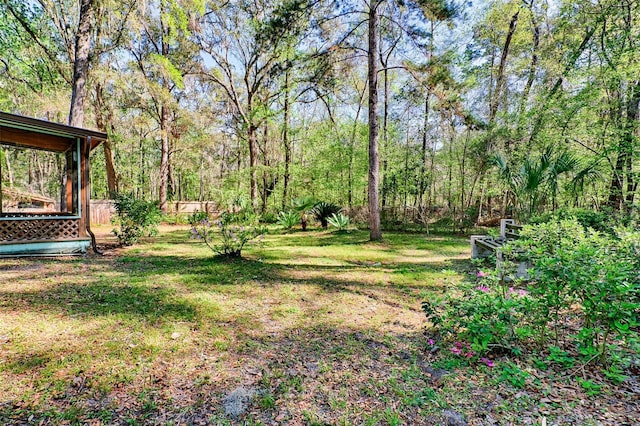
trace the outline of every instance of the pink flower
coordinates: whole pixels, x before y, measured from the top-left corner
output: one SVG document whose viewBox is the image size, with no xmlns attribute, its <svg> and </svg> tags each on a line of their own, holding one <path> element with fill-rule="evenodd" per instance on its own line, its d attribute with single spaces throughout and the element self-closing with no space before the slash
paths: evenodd
<svg viewBox="0 0 640 426">
<path fill-rule="evenodd" d="M 435 345 L 435 341 L 433 339 L 429 339 L 428 338 L 427 343 L 432 346 Z"/>
<path fill-rule="evenodd" d="M 466 352 L 464 356 L 469 359 L 474 357 L 477 354 L 473 351 L 469 351 L 467 352 Z"/>
<path fill-rule="evenodd" d="M 480 286 L 476 287 L 476 290 L 478 290 L 486 293 L 487 292 L 491 291 L 490 290 L 487 286 L 482 285 L 478 285 Z"/>
<path fill-rule="evenodd" d="M 487 365 L 487 367 L 491 368 L 495 366 L 494 365 L 493 361 L 485 357 L 484 357 L 480 359 L 480 363 L 481 362 Z"/>
<path fill-rule="evenodd" d="M 460 355 L 462 352 L 460 348 L 454 347 L 450 349 L 451 352 L 456 355 Z"/>
<path fill-rule="evenodd" d="M 520 289 L 519 291 L 518 289 L 518 294 L 521 296 L 525 296 L 529 293 L 525 290 Z"/>
<path fill-rule="evenodd" d="M 478 270 L 477 277 L 480 278 L 487 277 L 489 274 L 485 272 L 480 270 L 479 272 Z"/>
</svg>

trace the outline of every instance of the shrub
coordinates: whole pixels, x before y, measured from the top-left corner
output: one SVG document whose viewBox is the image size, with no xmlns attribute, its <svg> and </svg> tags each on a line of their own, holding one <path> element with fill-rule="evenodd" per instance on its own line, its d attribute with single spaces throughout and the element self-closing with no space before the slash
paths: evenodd
<svg viewBox="0 0 640 426">
<path fill-rule="evenodd" d="M 333 213 L 327 220 L 330 225 L 334 227 L 338 228 L 339 231 L 345 231 L 350 224 L 350 218 L 342 213 Z"/>
<path fill-rule="evenodd" d="M 612 215 L 606 212 L 575 208 L 573 209 L 568 208 L 566 209 L 561 209 L 532 217 L 530 221 L 531 224 L 540 224 L 552 222 L 558 222 L 562 220 L 574 219 L 585 228 L 591 228 L 595 230 L 613 235 L 614 233 L 614 220 L 612 220 Z"/>
<path fill-rule="evenodd" d="M 315 205 L 311 210 L 311 212 L 314 216 L 316 220 L 320 222 L 323 229 L 327 229 L 328 225 L 328 218 L 330 218 L 332 214 L 336 214 L 340 212 L 341 208 L 335 204 L 321 201 L 315 204 Z"/>
<path fill-rule="evenodd" d="M 527 292 L 510 287 L 504 287 L 505 283 L 499 281 L 498 276 L 495 272 L 491 274 L 484 274 L 478 284 L 471 285 L 463 290 L 463 294 L 456 297 L 448 296 L 440 301 L 423 301 L 422 307 L 437 334 L 448 340 L 461 340 L 470 343 L 475 355 L 479 356 L 491 352 L 500 352 L 504 351 L 515 352 L 521 335 L 526 333 L 521 322 L 527 311 L 529 302 Z"/>
<path fill-rule="evenodd" d="M 259 217 L 259 223 L 270 224 L 274 224 L 278 222 L 278 216 L 275 214 L 271 212 L 263 212 Z"/>
<path fill-rule="evenodd" d="M 277 224 L 283 227 L 284 229 L 289 230 L 293 228 L 300 220 L 300 214 L 294 211 L 284 211 L 279 213 L 277 221 Z"/>
<path fill-rule="evenodd" d="M 423 308 L 436 333 L 452 341 L 463 340 L 470 343 L 477 355 L 505 349 L 517 354 L 536 342 L 543 351 L 550 351 L 549 357 L 557 358 L 561 350 L 583 357 L 586 363 L 598 360 L 612 371 L 629 361 L 628 354 L 637 351 L 640 304 L 640 232 L 620 229 L 613 236 L 584 227 L 574 219 L 523 227 L 519 239 L 503 247 L 504 264 L 491 273 L 478 272 L 478 281 L 458 295 L 449 295 L 439 303 L 432 300 L 423 303 Z M 521 260 L 532 265 L 527 290 L 522 289 L 523 282 L 507 280 Z"/>
<path fill-rule="evenodd" d="M 225 223 L 246 224 L 256 224 L 260 221 L 260 216 L 254 212 L 250 201 L 245 195 L 237 195 L 229 204 L 229 209 L 221 214 L 221 218 Z"/>
<path fill-rule="evenodd" d="M 203 241 L 213 252 L 222 257 L 239 258 L 244 247 L 249 244 L 259 240 L 265 232 L 263 228 L 233 224 L 226 220 L 223 214 L 223 218 L 212 223 L 207 219 L 203 220 L 197 225 L 192 228 L 191 237 Z M 219 243 L 215 237 L 217 227 L 220 235 Z"/>
<path fill-rule="evenodd" d="M 615 237 L 600 233 L 589 228 L 585 229 L 575 220 L 566 220 L 523 228 L 522 240 L 514 244 L 514 248 L 523 253 L 534 266 L 535 285 L 531 285 L 531 293 L 538 301 L 537 318 L 542 325 L 550 319 L 556 345 L 562 332 L 560 328 L 561 317 L 575 302 L 580 306 L 581 328 L 575 339 L 578 348 L 586 355 L 599 354 L 604 361 L 607 354 L 610 337 L 615 336 L 622 342 L 628 337 L 637 338 L 637 317 L 640 306 L 638 295 L 640 288 L 640 277 L 638 273 L 638 256 L 640 252 L 640 233 L 617 230 Z"/>
<path fill-rule="evenodd" d="M 195 226 L 199 223 L 206 219 L 209 219 L 209 214 L 205 211 L 196 210 L 190 214 L 188 218 L 188 222 L 191 226 Z"/>
<path fill-rule="evenodd" d="M 116 213 L 114 224 L 118 225 L 120 229 L 114 229 L 113 232 L 116 236 L 121 244 L 127 246 L 135 244 L 142 236 L 151 236 L 157 234 L 157 225 L 161 222 L 162 214 L 157 204 L 158 203 L 137 199 L 130 194 L 117 194 L 114 198 Z"/>
</svg>

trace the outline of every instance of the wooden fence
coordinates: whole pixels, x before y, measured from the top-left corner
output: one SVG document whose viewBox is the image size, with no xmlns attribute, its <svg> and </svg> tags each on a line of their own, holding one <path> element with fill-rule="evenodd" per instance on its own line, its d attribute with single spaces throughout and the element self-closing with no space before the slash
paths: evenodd
<svg viewBox="0 0 640 426">
<path fill-rule="evenodd" d="M 196 211 L 204 211 L 210 213 L 214 213 L 218 211 L 217 204 L 210 201 L 197 202 L 191 201 L 181 201 L 179 202 L 170 202 L 167 206 L 169 214 L 181 214 L 188 215 Z M 91 224 L 111 224 L 111 219 L 115 214 L 114 202 L 111 200 L 91 200 L 90 217 Z"/>
</svg>

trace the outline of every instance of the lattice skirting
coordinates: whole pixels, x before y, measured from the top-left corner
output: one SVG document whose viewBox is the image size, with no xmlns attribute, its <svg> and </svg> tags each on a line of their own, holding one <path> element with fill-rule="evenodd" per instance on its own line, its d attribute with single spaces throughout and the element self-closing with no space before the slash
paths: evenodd
<svg viewBox="0 0 640 426">
<path fill-rule="evenodd" d="M 0 220 L 0 242 L 62 240 L 75 239 L 79 238 L 79 219 L 37 219 L 35 220 Z"/>
</svg>

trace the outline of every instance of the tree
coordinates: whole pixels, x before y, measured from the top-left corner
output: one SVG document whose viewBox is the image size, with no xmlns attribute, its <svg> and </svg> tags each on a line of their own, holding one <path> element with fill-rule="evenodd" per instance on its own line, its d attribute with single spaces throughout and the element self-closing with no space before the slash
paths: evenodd
<svg viewBox="0 0 640 426">
<path fill-rule="evenodd" d="M 206 15 L 203 25 L 204 27 L 199 39 L 201 47 L 215 66 L 205 68 L 203 74 L 204 78 L 219 88 L 233 108 L 232 114 L 239 136 L 247 141 L 249 153 L 250 194 L 252 206 L 256 207 L 258 192 L 257 174 L 258 156 L 258 131 L 264 120 L 267 108 L 277 94 L 270 90 L 276 76 L 288 68 L 287 54 L 290 49 L 291 34 L 300 31 L 300 23 L 312 4 L 303 0 L 287 0 L 277 3 L 261 1 L 251 4 L 240 2 L 230 2 L 223 8 L 210 10 Z"/>
<path fill-rule="evenodd" d="M 368 65 L 369 109 L 368 115 L 369 131 L 369 158 L 368 191 L 369 221 L 370 239 L 374 241 L 382 240 L 382 235 L 380 223 L 379 190 L 379 168 L 378 145 L 378 70 L 377 62 L 378 48 L 378 8 L 381 2 L 378 0 L 374 0 L 369 4 L 368 19 L 368 49 L 367 53 L 368 61 Z"/>
<path fill-rule="evenodd" d="M 38 0 L 28 6 L 23 3 L 10 0 L 3 0 L 4 5 L 26 34 L 39 49 L 40 58 L 46 58 L 50 64 L 50 72 L 54 70 L 71 88 L 67 124 L 78 127 L 84 127 L 86 104 L 89 89 L 91 68 L 99 62 L 101 56 L 107 52 L 118 47 L 131 10 L 130 1 L 114 2 L 107 0 L 82 0 L 78 3 L 74 2 L 60 2 L 56 5 L 42 0 Z M 117 180 L 110 141 L 106 141 L 103 145 L 106 163 L 109 191 L 112 195 L 117 187 Z M 105 13 L 109 8 L 109 23 L 105 23 Z M 66 65 L 71 63 L 71 73 Z M 108 129 L 98 125 L 103 132 Z M 43 29 L 43 20 L 47 21 Z"/>
<path fill-rule="evenodd" d="M 171 142 L 176 130 L 175 125 L 177 114 L 177 102 L 184 87 L 185 76 L 195 74 L 199 66 L 196 58 L 198 54 L 197 49 L 190 39 L 193 18 L 188 15 L 187 10 L 196 15 L 204 12 L 202 1 L 196 0 L 184 0 L 180 2 L 169 0 L 160 0 L 155 5 L 142 5 L 138 10 L 136 28 L 140 35 L 131 37 L 130 51 L 134 59 L 133 65 L 140 78 L 138 83 L 142 85 L 144 93 L 149 96 L 150 105 L 146 106 L 144 97 L 140 98 L 138 106 L 146 110 L 159 125 L 160 153 L 160 163 L 158 193 L 161 210 L 166 214 L 171 170 L 170 161 Z"/>
</svg>

